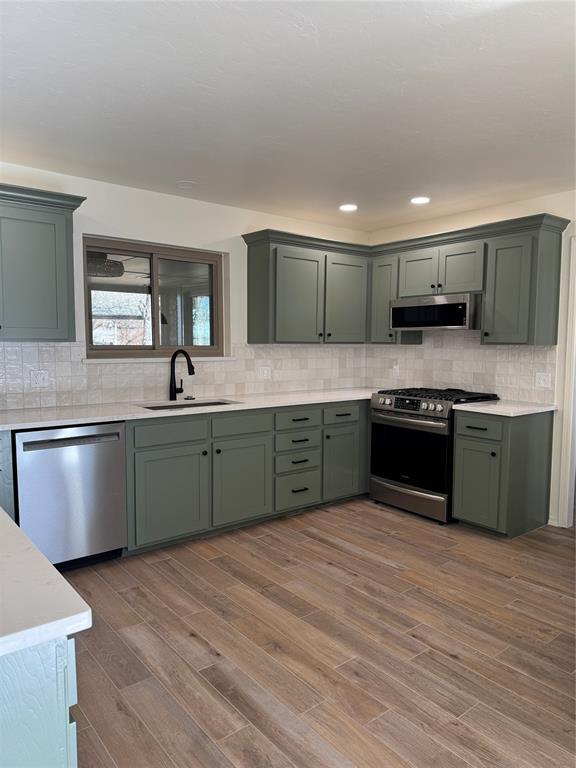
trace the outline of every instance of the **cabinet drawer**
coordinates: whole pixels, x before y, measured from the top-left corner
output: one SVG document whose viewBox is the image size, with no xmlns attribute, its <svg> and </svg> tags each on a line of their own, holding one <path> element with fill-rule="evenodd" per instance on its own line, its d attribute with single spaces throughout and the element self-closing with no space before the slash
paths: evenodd
<svg viewBox="0 0 576 768">
<path fill-rule="evenodd" d="M 238 415 L 222 417 L 214 417 L 212 421 L 212 431 L 213 437 L 221 437 L 232 436 L 271 431 L 273 430 L 274 416 L 272 412 L 266 413 L 248 413 Z"/>
<path fill-rule="evenodd" d="M 296 450 L 302 448 L 313 448 L 321 445 L 321 433 L 319 429 L 291 432 L 284 434 L 277 434 L 275 440 L 275 445 L 276 451 L 283 451 Z"/>
<path fill-rule="evenodd" d="M 457 434 L 470 437 L 500 441 L 502 440 L 503 428 L 502 422 L 475 416 L 458 414 L 457 419 L 456 428 Z"/>
<path fill-rule="evenodd" d="M 177 421 L 171 421 L 160 419 L 147 424 L 142 424 L 135 427 L 134 432 L 134 448 L 145 448 L 155 446 L 183 443 L 208 439 L 208 419 L 184 419 Z"/>
<path fill-rule="evenodd" d="M 276 413 L 275 420 L 275 425 L 276 429 L 281 430 L 308 427 L 320 426 L 321 422 L 321 409 L 313 410 L 291 411 L 281 411 Z"/>
<path fill-rule="evenodd" d="M 317 503 L 321 500 L 321 473 L 319 469 L 313 471 L 300 473 L 283 477 L 277 478 L 275 487 L 276 509 L 278 511 L 311 505 Z"/>
<path fill-rule="evenodd" d="M 320 449 L 306 451 L 301 451 L 293 453 L 277 455 L 275 459 L 275 469 L 276 473 L 285 473 L 314 468 L 319 467 L 321 463 L 321 453 Z"/>
<path fill-rule="evenodd" d="M 324 424 L 333 424 L 357 421 L 359 420 L 360 407 L 357 405 L 343 405 L 341 406 L 332 406 L 324 408 Z"/>
</svg>

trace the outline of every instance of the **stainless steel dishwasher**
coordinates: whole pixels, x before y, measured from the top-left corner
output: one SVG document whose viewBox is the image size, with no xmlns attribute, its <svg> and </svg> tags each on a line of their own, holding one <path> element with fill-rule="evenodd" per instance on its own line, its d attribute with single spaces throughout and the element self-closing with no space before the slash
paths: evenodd
<svg viewBox="0 0 576 768">
<path fill-rule="evenodd" d="M 110 423 L 98 425 L 20 432 L 15 433 L 16 470 L 19 525 L 29 538 L 52 563 L 60 563 L 121 548 L 127 544 L 124 423 Z"/>
</svg>

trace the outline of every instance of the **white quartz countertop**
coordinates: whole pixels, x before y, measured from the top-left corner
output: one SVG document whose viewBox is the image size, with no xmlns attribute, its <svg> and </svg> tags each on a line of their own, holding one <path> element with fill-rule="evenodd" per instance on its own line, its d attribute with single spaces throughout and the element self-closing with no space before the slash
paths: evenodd
<svg viewBox="0 0 576 768">
<path fill-rule="evenodd" d="M 454 405 L 453 410 L 507 417 L 515 417 L 535 414 L 545 412 L 556 411 L 558 407 L 554 404 L 546 404 L 500 400 L 501 401 L 493 401 Z"/>
<path fill-rule="evenodd" d="M 48 560 L 39 551 L 2 508 L 0 508 L 0 656 L 87 629 L 92 625 L 91 609 L 88 605 Z"/>
<path fill-rule="evenodd" d="M 358 400 L 369 400 L 375 389 L 346 389 L 290 392 L 281 392 L 262 395 L 218 396 L 211 399 L 234 401 L 225 405 L 163 410 L 147 410 L 145 406 L 159 405 L 155 402 L 139 403 L 112 403 L 108 404 L 0 411 L 0 430 L 12 430 L 38 428 L 56 428 L 61 426 L 166 417 L 185 416 L 256 409 Z M 199 402 L 211 398 L 198 398 Z"/>
</svg>

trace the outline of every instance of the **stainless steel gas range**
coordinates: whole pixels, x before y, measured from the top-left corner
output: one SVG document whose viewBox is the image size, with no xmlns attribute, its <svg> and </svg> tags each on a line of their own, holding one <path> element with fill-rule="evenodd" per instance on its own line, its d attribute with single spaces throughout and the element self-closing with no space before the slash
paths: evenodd
<svg viewBox="0 0 576 768">
<path fill-rule="evenodd" d="M 371 402 L 371 460 L 370 495 L 374 500 L 447 523 L 451 519 L 451 505 L 453 444 L 453 404 L 499 400 L 497 394 L 468 392 L 460 389 L 435 389 L 409 388 L 393 390 L 383 390 L 373 394 Z"/>
</svg>

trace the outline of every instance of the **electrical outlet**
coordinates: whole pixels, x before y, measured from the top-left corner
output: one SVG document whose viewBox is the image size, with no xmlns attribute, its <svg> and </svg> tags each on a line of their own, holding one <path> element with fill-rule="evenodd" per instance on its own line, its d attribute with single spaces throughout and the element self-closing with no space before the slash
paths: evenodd
<svg viewBox="0 0 576 768">
<path fill-rule="evenodd" d="M 543 389 L 550 389 L 552 386 L 551 377 L 551 373 L 537 372 L 535 375 L 535 387 Z"/>
<path fill-rule="evenodd" d="M 266 379 L 270 380 L 272 377 L 272 367 L 268 365 L 264 365 L 257 368 L 257 377 L 260 379 Z"/>
<path fill-rule="evenodd" d="M 42 369 L 32 369 L 30 372 L 30 384 L 31 388 L 47 388 L 49 385 L 49 371 Z"/>
</svg>

